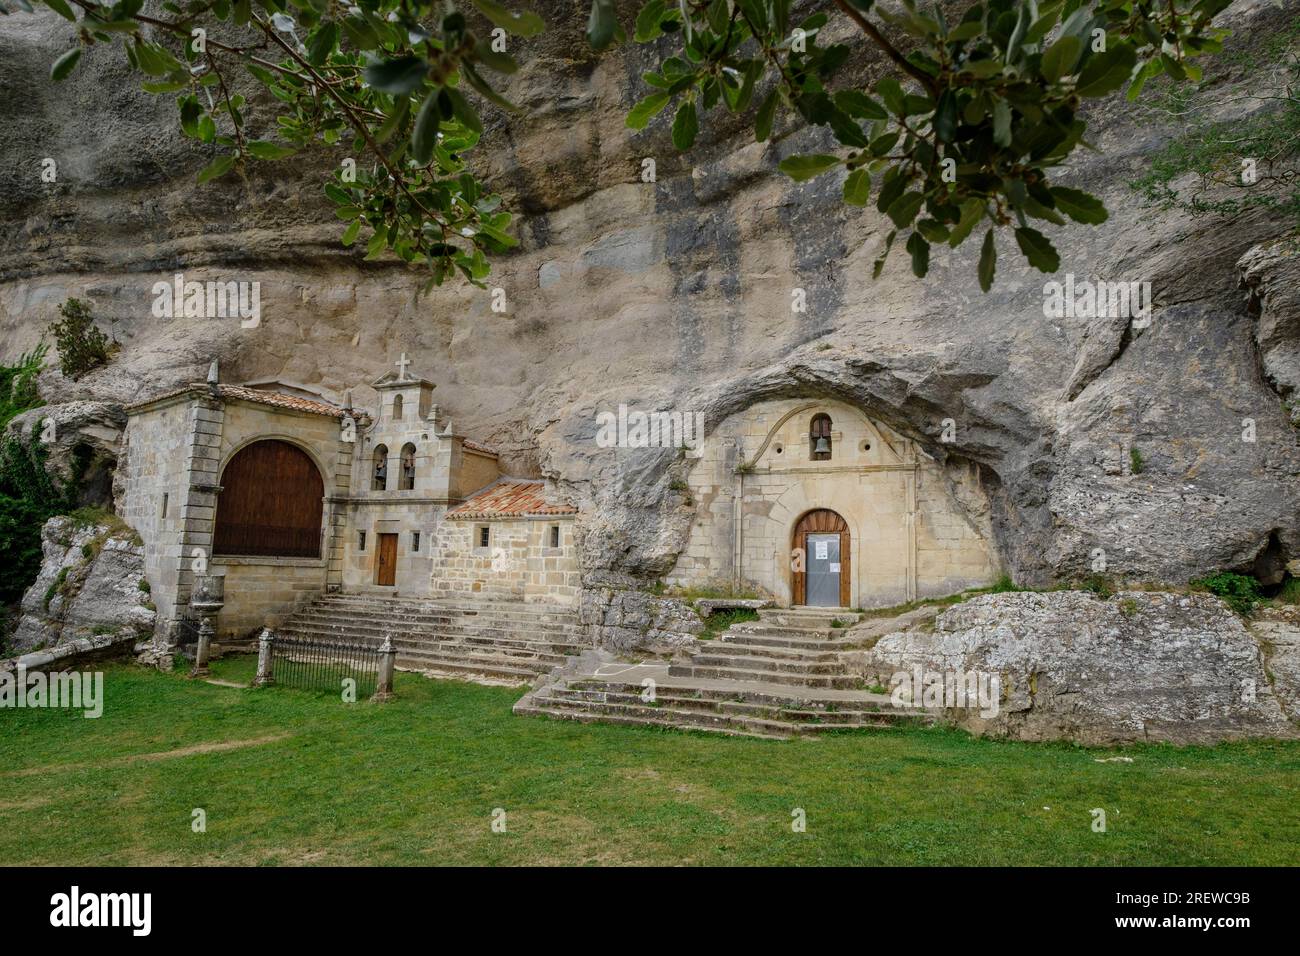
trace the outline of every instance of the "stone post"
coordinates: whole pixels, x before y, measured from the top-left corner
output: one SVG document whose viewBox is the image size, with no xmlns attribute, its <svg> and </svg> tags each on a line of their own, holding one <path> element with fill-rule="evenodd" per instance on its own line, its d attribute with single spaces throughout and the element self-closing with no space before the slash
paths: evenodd
<svg viewBox="0 0 1300 956">
<path fill-rule="evenodd" d="M 214 628 L 210 617 L 205 616 L 200 624 L 196 652 L 195 663 L 189 676 L 195 678 L 205 677 L 209 675 L 208 663 L 212 639 L 214 635 Z"/>
<path fill-rule="evenodd" d="M 265 686 L 273 684 L 272 645 L 274 639 L 269 629 L 264 627 L 259 639 L 259 646 L 257 672 L 254 682 L 254 686 Z"/>
<path fill-rule="evenodd" d="M 392 699 L 394 695 L 392 690 L 395 667 L 396 651 L 389 635 L 385 639 L 384 643 L 379 650 L 380 656 L 376 690 L 371 700 L 377 702 L 384 702 Z"/>
</svg>

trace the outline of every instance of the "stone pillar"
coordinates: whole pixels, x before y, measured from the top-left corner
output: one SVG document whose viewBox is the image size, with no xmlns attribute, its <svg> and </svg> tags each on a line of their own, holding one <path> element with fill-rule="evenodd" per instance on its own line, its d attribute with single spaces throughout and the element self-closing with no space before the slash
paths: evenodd
<svg viewBox="0 0 1300 956">
<path fill-rule="evenodd" d="M 254 686 L 265 686 L 273 684 L 272 648 L 273 636 L 268 628 L 263 628 L 259 641 L 259 646 L 257 672 L 254 682 Z"/>
<path fill-rule="evenodd" d="M 209 675 L 208 663 L 212 639 L 214 635 L 214 629 L 211 616 L 205 616 L 200 624 L 197 645 L 195 663 L 190 673 L 190 677 L 194 678 L 205 677 Z"/>
<path fill-rule="evenodd" d="M 387 636 L 384 643 L 380 649 L 380 659 L 376 690 L 371 700 L 377 702 L 384 702 L 392 699 L 394 695 L 392 690 L 395 667 L 396 651 L 391 642 L 391 636 Z"/>
</svg>

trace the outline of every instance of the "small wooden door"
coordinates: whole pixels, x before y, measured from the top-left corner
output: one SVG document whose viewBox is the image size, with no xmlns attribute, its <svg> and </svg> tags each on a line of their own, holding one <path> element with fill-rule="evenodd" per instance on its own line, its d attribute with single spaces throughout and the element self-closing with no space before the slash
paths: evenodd
<svg viewBox="0 0 1300 956">
<path fill-rule="evenodd" d="M 804 515 L 796 526 L 791 546 L 802 551 L 805 571 L 794 570 L 792 585 L 792 604 L 797 605 L 813 605 L 830 606 L 837 600 L 839 606 L 848 608 L 851 596 L 850 536 L 848 525 L 840 515 L 827 509 L 817 509 Z M 809 577 L 814 573 L 818 577 L 810 595 Z"/>
<path fill-rule="evenodd" d="M 375 584 L 382 586 L 395 586 L 395 575 L 397 559 L 398 534 L 380 533 L 378 537 L 378 545 Z"/>
</svg>

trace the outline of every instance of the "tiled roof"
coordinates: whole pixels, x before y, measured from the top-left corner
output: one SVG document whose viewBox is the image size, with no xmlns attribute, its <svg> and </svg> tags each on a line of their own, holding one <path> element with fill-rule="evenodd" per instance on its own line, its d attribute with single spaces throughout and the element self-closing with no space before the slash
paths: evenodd
<svg viewBox="0 0 1300 956">
<path fill-rule="evenodd" d="M 577 509 L 570 504 L 547 502 L 545 495 L 545 482 L 538 480 L 527 480 L 503 478 L 477 492 L 460 505 L 448 511 L 444 516 L 449 519 L 467 519 L 500 518 L 552 515 L 571 515 L 577 513 Z"/>
<path fill-rule="evenodd" d="M 480 453 L 494 457 L 498 457 L 498 452 L 487 446 L 469 439 L 463 439 L 462 443 L 464 447 Z"/>
<path fill-rule="evenodd" d="M 266 390 L 251 388 L 244 386 L 219 384 L 217 387 L 220 397 L 247 401 L 270 406 L 340 418 L 344 415 L 344 410 L 325 402 L 306 399 Z M 191 392 L 207 393 L 208 385 L 201 383 L 193 383 L 155 396 L 127 407 L 128 413 L 158 401 Z"/>
</svg>

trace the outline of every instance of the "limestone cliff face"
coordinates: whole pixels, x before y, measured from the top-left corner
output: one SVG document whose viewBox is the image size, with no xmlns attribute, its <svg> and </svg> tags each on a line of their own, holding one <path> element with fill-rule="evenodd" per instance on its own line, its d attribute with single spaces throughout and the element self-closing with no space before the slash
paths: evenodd
<svg viewBox="0 0 1300 956">
<path fill-rule="evenodd" d="M 1081 155 L 1068 180 L 1103 196 L 1112 214 L 1105 226 L 1052 230 L 1067 271 L 1084 278 L 1150 280 L 1156 305 L 1151 326 L 1043 317 L 1043 277 L 1004 242 L 994 291 L 984 296 L 975 284 L 973 250 L 936 253 L 929 278 L 917 281 L 897 254 L 878 282 L 869 277 L 885 231 L 880 215 L 843 206 L 834 176 L 794 185 L 775 169 L 780 157 L 816 146 L 818 134 L 793 130 L 764 145 L 736 123 L 711 132 L 684 158 L 670 148 L 666 115 L 638 134 L 623 125 L 650 57 L 638 46 L 592 55 L 581 38 L 586 5 L 575 1 L 537 3 L 550 28 L 514 50 L 524 67 L 505 92 L 532 112 L 520 120 L 490 114 L 481 168 L 518 214 L 519 251 L 496 262 L 491 283 L 505 290 L 509 314 L 492 313 L 488 293 L 454 283 L 416 302 L 417 274 L 343 249 L 321 189 L 328 167 L 347 153 L 259 166 L 248 179 L 194 187 L 205 151 L 179 136 L 170 99 L 144 95 L 109 52 L 96 47 L 61 89 L 48 82 L 48 64 L 67 46 L 72 27 L 49 12 L 8 16 L 0 33 L 0 218 L 0 355 L 33 346 L 65 296 L 86 297 L 123 347 L 113 364 L 73 384 L 48 371 L 40 383 L 47 399 L 128 402 L 202 375 L 211 357 L 221 358 L 224 379 L 294 381 L 334 396 L 378 377 L 406 350 L 458 427 L 501 448 L 507 468 L 555 476 L 584 507 L 585 568 L 590 584 L 643 580 L 668 570 L 690 524 L 690 506 L 667 490 L 683 469 L 675 454 L 598 449 L 595 413 L 618 405 L 703 411 L 707 429 L 756 401 L 800 395 L 833 397 L 859 406 L 944 461 L 979 464 L 1003 561 L 1022 582 L 1089 573 L 1095 549 L 1104 549 L 1109 572 L 1140 579 L 1180 581 L 1216 568 L 1250 568 L 1260 554 L 1275 567 L 1300 555 L 1300 450 L 1277 388 L 1258 357 L 1291 327 L 1273 320 L 1261 339 L 1236 266 L 1251 248 L 1287 233 L 1289 224 L 1257 214 L 1229 222 L 1142 210 L 1127 184 L 1173 131 L 1113 100 L 1094 108 L 1091 138 L 1102 152 Z M 253 330 L 231 320 L 155 319 L 151 286 L 181 270 L 187 278 L 261 281 L 263 324 Z M 1237 45 L 1249 46 L 1295 16 L 1295 6 L 1242 0 L 1223 15 Z M 1224 89 L 1265 78 L 1234 75 L 1229 64 L 1213 67 Z M 57 160 L 58 183 L 40 182 L 43 157 Z M 640 182 L 641 159 L 656 159 L 657 183 Z M 792 289 L 807 290 L 808 311 L 791 313 Z M 956 442 L 940 442 L 944 419 L 957 423 Z M 1146 469 L 1130 474 L 1130 448 L 1139 450 Z M 1245 418 L 1255 421 L 1256 441 L 1242 442 Z M 877 70 L 864 47 L 860 69 Z"/>
</svg>

